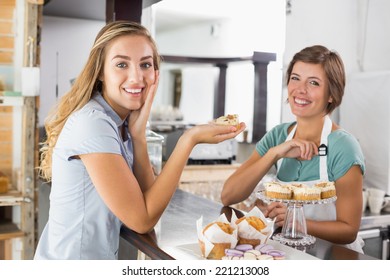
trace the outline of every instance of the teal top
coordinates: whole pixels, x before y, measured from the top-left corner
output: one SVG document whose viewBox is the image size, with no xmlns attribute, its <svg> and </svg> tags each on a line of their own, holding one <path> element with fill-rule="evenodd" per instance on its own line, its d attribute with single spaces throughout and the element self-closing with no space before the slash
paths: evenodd
<svg viewBox="0 0 390 280">
<path fill-rule="evenodd" d="M 328 145 L 327 168 L 329 181 L 335 181 L 343 176 L 354 165 L 358 165 L 361 169 L 363 175 L 365 172 L 364 155 L 356 138 L 346 131 L 342 129 L 332 131 L 328 138 Z M 320 179 L 319 168 L 319 156 L 314 156 L 311 161 L 305 160 L 301 161 L 296 159 L 286 158 L 283 161 L 277 176 L 279 180 L 287 182 L 294 181 L 311 181 Z M 266 134 L 261 140 L 257 142 L 256 147 L 257 152 L 262 156 L 271 148 L 285 142 L 288 135 L 288 128 L 296 122 L 291 123 L 285 123 L 278 125 L 268 132 Z"/>
</svg>

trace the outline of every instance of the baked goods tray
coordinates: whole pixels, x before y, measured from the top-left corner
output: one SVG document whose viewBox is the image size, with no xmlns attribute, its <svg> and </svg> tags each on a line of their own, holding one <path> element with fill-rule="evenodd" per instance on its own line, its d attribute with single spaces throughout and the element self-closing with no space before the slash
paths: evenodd
<svg viewBox="0 0 390 280">
<path fill-rule="evenodd" d="M 256 197 L 264 201 L 265 202 L 278 202 L 289 203 L 294 204 L 292 203 L 299 204 L 324 204 L 331 203 L 337 200 L 337 196 L 334 196 L 330 198 L 317 200 L 301 200 L 283 199 L 271 198 L 266 196 L 265 194 L 265 190 L 261 190 L 256 193 Z"/>
</svg>

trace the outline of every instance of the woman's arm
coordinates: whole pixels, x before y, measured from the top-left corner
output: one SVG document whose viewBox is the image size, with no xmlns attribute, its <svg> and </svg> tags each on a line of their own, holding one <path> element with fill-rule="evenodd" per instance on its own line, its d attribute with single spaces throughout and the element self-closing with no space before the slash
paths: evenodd
<svg viewBox="0 0 390 280">
<path fill-rule="evenodd" d="M 155 179 L 155 175 L 151 164 L 147 149 L 147 144 L 146 137 L 140 137 L 140 139 L 133 139 L 133 154 L 134 158 L 133 167 L 133 172 L 138 182 L 142 192 L 145 192 L 152 186 Z"/>
<path fill-rule="evenodd" d="M 259 153 L 255 150 L 247 161 L 242 164 L 225 182 L 222 190 L 221 197 L 222 204 L 226 206 L 233 204 L 238 203 L 246 199 L 251 194 L 258 183 L 270 169 L 275 161 L 273 157 L 272 153 L 267 153 L 262 157 L 258 154 Z"/>
<path fill-rule="evenodd" d="M 256 150 L 252 153 L 251 157 L 238 168 L 225 182 L 221 195 L 221 201 L 225 206 L 237 203 L 247 199 L 258 183 L 270 169 L 279 159 L 284 157 L 293 158 L 299 158 L 303 160 L 310 160 L 314 155 L 318 154 L 317 148 L 313 142 L 293 139 L 282 143 L 269 149 L 262 157 Z"/>
<path fill-rule="evenodd" d="M 245 129 L 243 122 L 239 131 L 234 127 L 211 125 L 207 125 L 197 126 L 188 130 L 182 135 L 169 159 L 163 169 L 161 173 L 148 189 L 143 192 L 140 187 L 138 180 L 128 167 L 127 164 L 121 155 L 111 154 L 88 154 L 80 156 L 95 187 L 106 204 L 115 215 L 127 226 L 135 231 L 142 233 L 150 231 L 158 221 L 161 215 L 168 204 L 178 184 L 182 172 L 193 147 L 199 143 L 217 143 L 235 137 Z"/>
<path fill-rule="evenodd" d="M 319 221 L 307 220 L 307 225 L 308 233 L 312 235 L 334 243 L 345 244 L 353 242 L 356 238 L 360 226 L 362 211 L 362 196 L 363 176 L 359 166 L 355 165 L 349 169 L 347 173 L 335 182 L 337 199 L 336 202 L 336 206 L 337 216 L 336 221 Z"/>
</svg>

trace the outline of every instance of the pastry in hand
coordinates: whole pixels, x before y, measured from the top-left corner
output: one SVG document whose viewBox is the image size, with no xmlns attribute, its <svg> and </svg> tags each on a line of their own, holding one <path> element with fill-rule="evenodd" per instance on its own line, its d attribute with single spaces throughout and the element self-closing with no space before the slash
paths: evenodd
<svg viewBox="0 0 390 280">
<path fill-rule="evenodd" d="M 218 125 L 225 125 L 234 126 L 238 128 L 238 129 L 240 128 L 240 124 L 238 114 L 229 114 L 225 116 L 222 116 L 216 119 L 215 122 Z"/>
</svg>

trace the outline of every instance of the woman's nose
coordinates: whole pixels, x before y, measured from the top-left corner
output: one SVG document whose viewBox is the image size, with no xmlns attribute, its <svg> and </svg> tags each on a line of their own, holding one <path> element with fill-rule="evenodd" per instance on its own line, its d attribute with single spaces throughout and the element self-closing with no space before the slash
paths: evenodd
<svg viewBox="0 0 390 280">
<path fill-rule="evenodd" d="M 302 82 L 301 82 L 297 84 L 296 87 L 296 91 L 298 91 L 300 93 L 306 93 L 307 91 L 307 87 L 306 83 Z"/>
<path fill-rule="evenodd" d="M 142 73 L 140 69 L 138 67 L 132 66 L 133 67 L 129 67 L 129 72 L 128 77 L 129 75 L 129 81 L 132 82 L 137 82 L 142 81 Z"/>
</svg>

